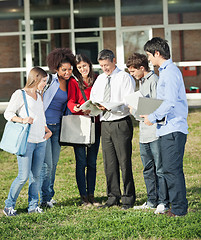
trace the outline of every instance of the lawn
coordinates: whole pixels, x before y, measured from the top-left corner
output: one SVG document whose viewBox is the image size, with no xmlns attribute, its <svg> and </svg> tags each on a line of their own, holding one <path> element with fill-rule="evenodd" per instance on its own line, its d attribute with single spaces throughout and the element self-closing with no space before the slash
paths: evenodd
<svg viewBox="0 0 201 240">
<path fill-rule="evenodd" d="M 153 210 L 139 210 L 130 209 L 125 211 L 118 207 L 114 207 L 107 209 L 98 209 L 95 207 L 85 208 L 79 205 L 80 203 L 79 195 L 75 179 L 75 161 L 72 147 L 62 147 L 61 155 L 58 165 L 56 176 L 55 189 L 56 193 L 54 197 L 57 203 L 54 208 L 45 210 L 44 214 L 27 214 L 27 193 L 28 183 L 24 186 L 17 201 L 16 208 L 19 216 L 13 217 L 5 217 L 0 209 L 0 238 L 3 239 L 201 239 L 201 146 L 201 109 L 191 109 L 188 118 L 189 132 L 184 159 L 184 171 L 186 180 L 187 192 L 187 197 L 189 204 L 188 214 L 183 217 L 172 218 L 162 215 L 155 215 Z M 0 171 L 0 208 L 4 209 L 4 201 L 6 200 L 10 186 L 17 174 L 17 165 L 16 156 L 0 151 L 0 162 L 1 166 Z M 136 205 L 143 204 L 146 200 L 146 192 L 142 170 L 142 165 L 139 154 L 139 147 L 138 140 L 139 130 L 138 125 L 134 120 L 133 155 L 132 154 L 133 172 L 137 196 Z M 97 179 L 95 197 L 100 202 L 106 202 L 106 184 L 103 166 L 102 156 L 100 147 L 97 163 Z"/>
</svg>

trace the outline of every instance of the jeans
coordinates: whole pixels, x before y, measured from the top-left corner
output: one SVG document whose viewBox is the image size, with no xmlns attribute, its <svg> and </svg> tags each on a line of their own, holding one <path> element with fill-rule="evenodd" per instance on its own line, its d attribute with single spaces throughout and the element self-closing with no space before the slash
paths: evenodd
<svg viewBox="0 0 201 240">
<path fill-rule="evenodd" d="M 96 132 L 95 143 L 88 147 L 84 145 L 78 145 L 74 146 L 74 150 L 76 162 L 76 179 L 79 191 L 79 192 L 81 196 L 94 195 L 96 179 L 96 164 L 97 156 L 99 148 L 100 140 L 100 134 L 99 125 L 96 124 Z M 86 168 L 86 172 L 85 174 L 85 170 Z"/>
<path fill-rule="evenodd" d="M 147 191 L 147 205 L 150 207 L 156 207 L 159 203 L 163 203 L 165 205 L 169 204 L 166 195 L 166 186 L 164 189 L 165 184 L 165 180 L 163 174 L 162 165 L 162 161 L 160 151 L 159 140 L 155 140 L 155 141 L 147 143 L 140 143 L 140 154 L 144 169 L 143 170 L 144 179 Z"/>
<path fill-rule="evenodd" d="M 188 207 L 188 202 L 186 198 L 186 188 L 184 175 L 183 170 L 183 158 L 185 146 L 187 135 L 180 132 L 175 132 L 159 137 L 162 159 L 162 164 L 166 183 L 168 192 L 169 200 L 171 204 L 171 212 L 177 215 L 186 215 Z"/>
<path fill-rule="evenodd" d="M 54 125 L 48 124 L 47 127 L 51 130 L 52 134 L 51 138 L 48 139 L 47 142 L 45 158 L 41 173 L 41 182 L 40 199 L 40 203 L 44 203 L 50 201 L 54 195 L 55 193 L 54 189 L 54 185 L 56 170 L 57 165 L 59 158 L 61 147 L 59 143 L 60 129 L 60 124 L 56 124 Z"/>
<path fill-rule="evenodd" d="M 18 164 L 18 175 L 11 185 L 10 192 L 9 192 L 7 200 L 5 202 L 5 207 L 11 207 L 15 208 L 16 201 L 22 188 L 29 178 L 28 200 L 29 204 L 28 211 L 34 210 L 38 205 L 39 198 L 38 194 L 40 187 L 40 175 L 42 167 L 44 161 L 46 145 L 46 140 L 45 142 L 37 143 L 29 143 L 28 141 L 26 153 L 22 156 L 17 156 Z"/>
</svg>

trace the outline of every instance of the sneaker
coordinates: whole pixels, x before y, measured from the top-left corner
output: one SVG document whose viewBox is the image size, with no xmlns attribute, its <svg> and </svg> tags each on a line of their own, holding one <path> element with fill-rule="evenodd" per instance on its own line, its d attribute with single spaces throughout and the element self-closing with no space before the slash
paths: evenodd
<svg viewBox="0 0 201 240">
<path fill-rule="evenodd" d="M 43 209 L 42 209 L 38 207 L 36 207 L 36 208 L 30 211 L 27 212 L 29 213 L 43 213 Z"/>
<path fill-rule="evenodd" d="M 53 203 L 51 201 L 46 203 L 47 207 L 52 208 L 54 207 Z"/>
<path fill-rule="evenodd" d="M 17 210 L 14 210 L 13 207 L 6 208 L 6 206 L 3 211 L 3 213 L 7 216 L 15 216 L 17 215 L 16 211 L 17 213 Z"/>
<path fill-rule="evenodd" d="M 50 201 L 53 205 L 58 203 L 53 199 L 50 200 Z"/>
<path fill-rule="evenodd" d="M 161 203 L 161 204 L 158 205 L 156 211 L 153 213 L 158 214 L 163 214 L 167 211 L 168 211 L 169 208 L 165 207 L 165 205 Z"/>
<path fill-rule="evenodd" d="M 146 201 L 143 205 L 139 206 L 134 206 L 135 211 L 136 210 L 141 209 L 153 209 L 153 207 L 148 206 L 147 202 Z"/>
<path fill-rule="evenodd" d="M 45 208 L 52 208 L 55 206 L 50 202 L 52 201 L 48 202 L 44 202 L 40 204 L 40 207 Z"/>
</svg>

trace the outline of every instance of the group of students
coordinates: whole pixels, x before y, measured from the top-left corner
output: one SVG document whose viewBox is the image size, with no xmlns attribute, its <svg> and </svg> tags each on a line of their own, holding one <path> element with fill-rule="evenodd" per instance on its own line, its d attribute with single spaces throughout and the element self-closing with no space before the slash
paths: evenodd
<svg viewBox="0 0 201 240">
<path fill-rule="evenodd" d="M 149 115 L 143 115 L 144 121 L 140 121 L 140 154 L 144 168 L 143 172 L 147 191 L 148 201 L 141 206 L 135 206 L 133 209 L 156 208 L 155 213 L 166 213 L 170 216 L 178 216 L 187 214 L 188 204 L 186 198 L 186 190 L 183 169 L 183 157 L 187 133 L 187 119 L 188 109 L 182 75 L 170 58 L 169 46 L 166 41 L 160 38 L 154 38 L 145 44 L 144 49 L 149 58 L 142 54 L 135 53 L 128 59 L 127 66 L 130 74 L 117 68 L 114 54 L 111 50 L 105 49 L 98 54 L 98 61 L 103 72 L 96 79 L 92 67 L 92 63 L 86 56 L 79 54 L 74 56 L 70 49 L 64 48 L 55 49 L 47 57 L 47 64 L 52 74 L 51 84 L 45 87 L 47 80 L 47 73 L 39 67 L 34 67 L 30 72 L 24 89 L 26 93 L 30 116 L 26 117 L 21 91 L 17 90 L 12 96 L 4 115 L 7 120 L 32 124 L 29 136 L 27 150 L 24 156 L 17 156 L 19 172 L 17 177 L 12 184 L 3 211 L 6 216 L 16 216 L 15 204 L 21 189 L 29 177 L 28 203 L 29 201 L 28 213 L 36 212 L 41 213 L 43 207 L 52 207 L 55 203 L 53 198 L 55 175 L 61 147 L 59 141 L 61 119 L 64 114 L 91 114 L 88 110 L 83 111 L 79 108 L 85 101 L 83 95 L 95 102 L 125 102 L 125 97 L 135 91 L 135 79 L 140 81 L 140 90 L 143 96 L 147 97 L 163 99 L 161 106 L 153 113 Z M 96 119 L 95 143 L 91 146 L 79 145 L 74 145 L 74 150 L 76 162 L 76 180 L 81 199 L 81 204 L 88 206 L 92 204 L 100 208 L 110 207 L 121 203 L 122 209 L 126 210 L 134 206 L 136 197 L 132 169 L 132 147 L 133 127 L 130 114 L 135 114 L 132 108 L 125 103 L 109 111 L 100 105 L 102 112 Z M 101 137 L 102 149 L 107 188 L 107 201 L 102 205 L 95 200 L 94 195 L 96 180 L 96 161 Z M 148 58 L 154 66 L 159 66 L 159 78 L 149 69 Z M 120 188 L 120 169 L 123 182 L 123 194 Z M 39 203 L 39 192 L 40 194 L 40 206 Z"/>
</svg>

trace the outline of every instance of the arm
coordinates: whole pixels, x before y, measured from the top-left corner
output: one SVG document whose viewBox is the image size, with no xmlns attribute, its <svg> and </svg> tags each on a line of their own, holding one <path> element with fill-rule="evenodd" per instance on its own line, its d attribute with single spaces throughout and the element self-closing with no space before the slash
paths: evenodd
<svg viewBox="0 0 201 240">
<path fill-rule="evenodd" d="M 149 121 L 153 123 L 157 121 L 157 120 L 161 120 L 168 115 L 173 114 L 174 108 L 178 99 L 178 93 L 180 86 L 180 76 L 181 78 L 180 72 L 171 70 L 169 72 L 167 68 L 166 72 L 167 70 L 169 75 L 165 74 L 162 76 L 162 81 L 159 83 L 160 85 L 158 89 L 157 96 L 159 99 L 163 99 L 164 101 L 158 109 L 154 112 L 148 116 Z"/>
<path fill-rule="evenodd" d="M 120 73 L 123 74 L 118 77 L 121 77 L 121 83 L 120 90 L 119 101 L 121 104 L 121 105 L 114 108 L 110 111 L 114 114 L 117 115 L 127 114 L 129 111 L 128 105 L 125 100 L 125 97 L 129 95 L 134 93 L 135 91 L 135 82 L 133 78 L 128 74 L 122 73 L 124 74 Z"/>
<path fill-rule="evenodd" d="M 150 97 L 153 98 L 157 98 L 157 81 L 155 80 L 156 81 L 152 81 L 150 85 Z"/>
<path fill-rule="evenodd" d="M 29 117 L 24 118 L 16 116 L 14 116 L 11 120 L 11 121 L 15 122 L 24 123 L 22 124 L 30 123 L 28 124 L 33 124 L 33 118 Z"/>
<path fill-rule="evenodd" d="M 29 117 L 23 118 L 20 116 L 19 115 L 20 110 L 24 104 L 24 100 L 23 99 L 21 90 L 18 90 L 13 93 L 9 102 L 8 106 L 5 111 L 4 114 L 5 119 L 9 121 L 17 122 L 25 124 L 27 123 L 32 124 L 33 122 L 33 118 Z"/>
<path fill-rule="evenodd" d="M 78 96 L 79 92 L 78 94 L 79 89 L 78 84 L 76 81 L 77 80 L 71 79 L 68 84 L 68 89 L 70 89 L 70 91 L 68 91 L 68 100 L 67 105 L 71 112 L 74 113 L 78 112 L 82 109 L 79 108 L 80 104 L 78 102 Z"/>
<path fill-rule="evenodd" d="M 127 96 L 135 92 L 135 80 L 128 74 L 124 75 L 124 76 L 122 80 L 122 95 L 123 99 Z"/>
<path fill-rule="evenodd" d="M 52 133 L 48 127 L 46 125 L 45 127 L 45 134 L 44 139 L 48 140 L 52 135 Z"/>
</svg>

